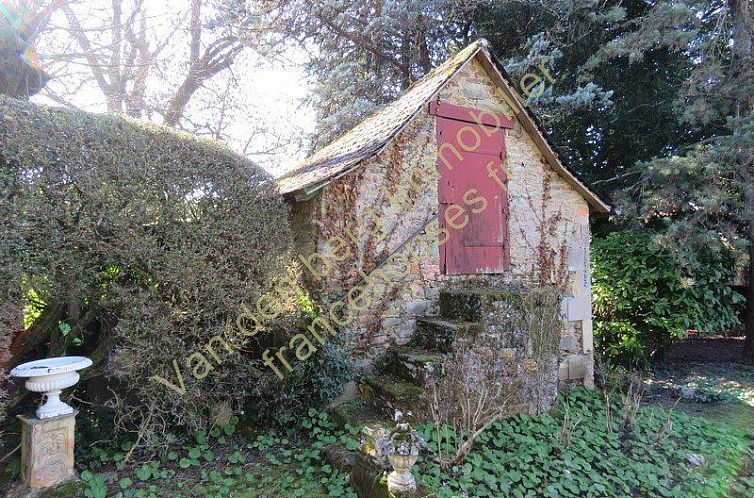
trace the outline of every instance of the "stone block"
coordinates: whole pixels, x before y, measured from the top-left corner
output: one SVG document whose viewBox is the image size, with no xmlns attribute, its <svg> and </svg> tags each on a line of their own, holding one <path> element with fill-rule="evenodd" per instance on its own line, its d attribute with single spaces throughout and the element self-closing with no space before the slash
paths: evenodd
<svg viewBox="0 0 754 498">
<path fill-rule="evenodd" d="M 22 482 L 32 489 L 49 488 L 75 476 L 74 465 L 74 442 L 75 418 L 78 411 L 74 413 L 47 419 L 38 419 L 34 417 L 19 416 L 22 427 Z"/>
<path fill-rule="evenodd" d="M 352 485 L 359 498 L 390 498 L 390 494 L 387 489 L 387 484 L 385 474 L 387 470 L 376 464 L 371 456 L 359 451 L 355 456 L 355 460 L 351 471 Z"/>
<path fill-rule="evenodd" d="M 583 379 L 586 374 L 586 357 L 582 355 L 571 355 L 567 357 L 568 371 L 568 380 Z"/>
<path fill-rule="evenodd" d="M 441 379 L 443 370 L 442 366 L 443 362 L 446 358 L 444 354 L 424 350 L 419 348 L 401 347 L 391 347 L 387 351 L 384 357 L 384 363 L 381 367 L 382 373 L 390 373 L 404 380 L 419 386 L 426 386 L 433 380 Z"/>
<path fill-rule="evenodd" d="M 561 311 L 566 321 L 577 321 L 591 319 L 591 300 L 590 296 L 584 296 L 580 297 L 569 297 L 563 299 Z"/>
<path fill-rule="evenodd" d="M 417 327 L 413 338 L 423 347 L 432 350 L 437 350 L 443 352 L 450 352 L 456 347 L 472 341 L 484 331 L 484 326 L 480 323 L 435 319 L 419 319 L 417 322 Z"/>
<path fill-rule="evenodd" d="M 349 451 L 340 443 L 332 443 L 324 448 L 325 457 L 330 464 L 335 468 L 346 474 L 350 473 L 355 462 L 355 455 L 353 452 Z"/>
<path fill-rule="evenodd" d="M 397 409 L 404 413 L 411 412 L 421 420 L 426 413 L 428 399 L 424 388 L 403 380 L 396 376 L 384 374 L 373 376 L 367 376 L 363 378 L 362 397 L 373 409 L 391 419 Z"/>
<path fill-rule="evenodd" d="M 588 351 L 586 354 L 585 368 L 584 381 L 584 386 L 588 389 L 595 389 L 594 378 L 594 357 L 592 351 Z"/>
<path fill-rule="evenodd" d="M 488 91 L 482 85 L 478 83 L 470 83 L 472 84 L 465 85 L 463 91 L 464 94 L 467 98 L 472 99 L 484 100 L 488 96 Z"/>
<path fill-rule="evenodd" d="M 559 381 L 564 381 L 568 380 L 568 375 L 569 371 L 568 367 L 568 363 L 567 359 L 565 360 L 564 360 L 560 363 L 558 373 L 558 377 Z"/>
<path fill-rule="evenodd" d="M 591 354 L 594 349 L 593 328 L 593 323 L 591 319 L 587 319 L 582 321 L 582 334 L 583 352 Z"/>
<path fill-rule="evenodd" d="M 526 358 L 521 362 L 521 366 L 524 374 L 528 375 L 532 375 L 537 373 L 539 369 L 539 363 L 535 360 L 530 358 Z"/>
<path fill-rule="evenodd" d="M 411 301 L 406 304 L 406 308 L 407 312 L 413 315 L 419 315 L 426 312 L 429 304 L 427 301 L 421 300 Z"/>
<path fill-rule="evenodd" d="M 86 493 L 88 488 L 87 484 L 79 479 L 74 477 L 66 480 L 50 488 L 36 489 L 31 490 L 27 486 L 19 485 L 9 491 L 7 498 L 88 498 Z"/>
<path fill-rule="evenodd" d="M 575 352 L 578 348 L 578 344 L 575 338 L 571 335 L 567 335 L 560 338 L 560 350 L 570 352 Z"/>
<path fill-rule="evenodd" d="M 585 249 L 581 247 L 576 248 L 572 248 L 568 253 L 568 263 L 569 269 L 573 270 L 577 270 L 585 268 Z"/>
</svg>

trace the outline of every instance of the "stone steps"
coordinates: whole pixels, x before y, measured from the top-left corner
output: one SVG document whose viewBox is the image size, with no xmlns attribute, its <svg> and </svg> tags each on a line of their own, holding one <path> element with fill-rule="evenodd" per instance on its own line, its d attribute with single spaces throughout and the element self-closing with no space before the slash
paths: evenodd
<svg viewBox="0 0 754 498">
<path fill-rule="evenodd" d="M 442 373 L 442 365 L 447 356 L 443 353 L 415 347 L 396 347 L 388 348 L 381 366 L 382 372 L 391 374 L 420 387 L 425 387 L 433 380 L 437 380 Z"/>
<path fill-rule="evenodd" d="M 414 342 L 421 347 L 431 351 L 439 351 L 445 353 L 455 351 L 457 347 L 465 342 L 471 342 L 484 331 L 484 325 L 478 322 L 470 322 L 459 320 L 440 318 L 426 318 L 417 320 L 416 330 L 414 334 Z"/>
<path fill-rule="evenodd" d="M 365 427 L 389 427 L 390 425 L 383 414 L 375 410 L 372 406 L 361 399 L 358 399 L 330 407 L 328 411 L 331 418 L 338 428 L 345 429 L 347 424 L 360 430 Z"/>
<path fill-rule="evenodd" d="M 403 413 L 421 414 L 426 411 L 427 401 L 424 388 L 390 373 L 379 373 L 375 375 L 365 376 L 362 380 L 361 394 L 362 400 L 376 412 L 391 420 L 397 409 Z"/>
<path fill-rule="evenodd" d="M 450 289 L 441 291 L 439 296 L 440 316 L 446 319 L 470 322 L 480 322 L 487 311 L 493 308 L 496 301 L 506 301 L 510 302 L 520 300 L 520 294 L 511 290 L 500 288 L 470 288 L 468 289 Z"/>
<path fill-rule="evenodd" d="M 353 454 L 336 445 L 328 448 L 327 459 L 344 472 L 350 470 L 352 485 L 360 498 L 386 498 L 394 496 L 388 493 L 384 477 L 386 470 L 372 454 L 374 445 L 370 443 L 370 434 L 376 434 L 379 429 L 391 429 L 396 426 L 393 421 L 396 411 L 414 415 L 407 419 L 414 425 L 430 419 L 431 381 L 441 379 L 444 372 L 444 365 L 455 352 L 469 344 L 475 348 L 494 347 L 494 356 L 510 356 L 510 361 L 526 371 L 538 366 L 529 357 L 528 342 L 500 326 L 505 320 L 510 310 L 526 303 L 520 291 L 497 287 L 444 290 L 440 292 L 440 315 L 416 318 L 416 328 L 409 346 L 390 346 L 381 360 L 374 363 L 375 372 L 360 378 L 351 398 L 331 408 L 332 417 L 340 427 L 354 427 L 362 431 L 364 447 Z M 540 406 L 527 398 L 511 401 L 510 412 L 538 413 Z M 525 385 L 522 392 L 529 393 L 532 386 Z M 535 395 L 534 400 L 545 399 L 540 395 Z M 543 407 L 550 406 L 546 398 Z M 541 292 L 536 289 L 525 292 Z"/>
</svg>

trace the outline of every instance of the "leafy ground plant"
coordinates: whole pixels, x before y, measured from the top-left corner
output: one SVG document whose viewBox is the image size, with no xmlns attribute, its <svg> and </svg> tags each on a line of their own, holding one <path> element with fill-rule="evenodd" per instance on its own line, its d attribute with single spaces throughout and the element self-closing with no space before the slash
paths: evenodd
<svg viewBox="0 0 754 498">
<path fill-rule="evenodd" d="M 608 432 L 606 408 L 600 396 L 584 389 L 567 393 L 567 403 L 561 398 L 560 408 L 551 414 L 536 416 L 519 415 L 497 423 L 477 440 L 477 446 L 462 464 L 445 471 L 430 458 L 423 458 L 419 464 L 424 483 L 436 491 L 438 497 L 474 496 L 551 497 L 713 497 L 750 496 L 754 494 L 751 477 L 745 477 L 744 467 L 750 452 L 751 432 L 733 428 L 724 424 L 715 425 L 704 419 L 655 407 L 641 407 L 635 415 L 635 430 L 631 434 Z M 561 437 L 564 417 L 580 422 L 571 426 L 568 445 L 564 445 Z M 419 427 L 433 449 L 434 426 Z"/>
<path fill-rule="evenodd" d="M 754 495 L 754 409 L 744 403 L 695 403 L 706 410 L 730 409 L 735 406 L 749 411 L 734 420 L 712 412 L 699 411 L 704 417 L 689 416 L 674 402 L 667 408 L 643 405 L 628 414 L 633 420 L 633 431 L 609 431 L 606 405 L 600 392 L 577 389 L 562 393 L 558 410 L 539 416 L 520 415 L 498 421 L 478 438 L 464 461 L 445 470 L 437 461 L 437 432 L 452 431 L 451 427 L 420 426 L 416 428 L 428 442 L 428 454 L 421 455 L 414 474 L 438 498 L 480 497 L 556 497 L 633 498 L 637 497 L 748 498 Z M 172 439 L 169 448 L 127 463 L 124 456 L 131 450 L 131 443 L 107 444 L 86 448 L 78 458 L 87 487 L 86 498 L 202 498 L 355 497 L 347 476 L 326 462 L 324 447 L 338 441 L 349 450 L 357 449 L 359 431 L 354 428 L 337 429 L 326 414 L 310 409 L 295 429 L 258 431 L 240 428 L 236 416 L 226 428 L 214 427 L 207 431 L 196 431 L 189 440 Z M 622 403 L 614 403 L 611 417 L 618 428 L 627 416 Z M 644 403 L 659 402 L 649 395 Z M 443 441 L 453 440 L 446 433 Z"/>
<path fill-rule="evenodd" d="M 635 414 L 635 431 L 608 431 L 606 406 L 600 394 L 581 389 L 564 393 L 556 412 L 537 416 L 520 415 L 497 422 L 477 439 L 476 444 L 463 463 L 444 470 L 435 460 L 437 433 L 450 428 L 427 425 L 417 427 L 429 444 L 428 453 L 419 460 L 416 476 L 440 498 L 463 497 L 654 497 L 749 497 L 754 495 L 754 466 L 749 458 L 753 432 L 662 408 L 641 406 Z M 355 496 L 346 476 L 325 462 L 324 447 L 338 441 L 353 450 L 357 445 L 356 429 L 337 430 L 325 414 L 311 409 L 298 431 L 247 432 L 243 438 L 232 427 L 196 433 L 190 444 L 160 455 L 155 459 L 128 467 L 123 464 L 124 448 L 97 454 L 88 463 L 89 471 L 83 474 L 89 484 L 88 497 L 104 496 L 150 498 L 175 497 L 298 497 Z M 618 406 L 612 415 L 616 420 L 626 416 Z M 569 436 L 565 443 L 562 436 L 564 424 L 568 424 Z"/>
<path fill-rule="evenodd" d="M 337 431 L 325 413 L 310 410 L 301 427 L 305 431 L 273 431 L 259 432 L 247 431 L 242 436 L 237 429 L 238 418 L 234 417 L 229 426 L 222 429 L 216 426 L 209 431 L 197 431 L 189 441 L 178 444 L 148 460 L 129 465 L 123 461 L 129 449 L 129 443 L 118 447 L 100 448 L 87 452 L 86 469 L 80 474 L 87 485 L 85 495 L 89 498 L 203 498 L 236 497 L 240 498 L 315 497 L 355 497 L 344 474 L 324 463 L 324 447 L 337 441 L 352 449 L 357 445 L 355 431 Z"/>
</svg>

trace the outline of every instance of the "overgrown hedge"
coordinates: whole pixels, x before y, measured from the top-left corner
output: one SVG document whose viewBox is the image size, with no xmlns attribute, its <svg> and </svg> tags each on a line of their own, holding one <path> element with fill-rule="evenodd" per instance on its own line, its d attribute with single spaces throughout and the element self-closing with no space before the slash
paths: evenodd
<svg viewBox="0 0 754 498">
<path fill-rule="evenodd" d="M 701 255 L 694 264 L 684 261 L 668 247 L 655 242 L 652 232 L 629 230 L 594 239 L 592 246 L 592 276 L 596 347 L 608 361 L 628 366 L 645 366 L 647 362 L 661 358 L 673 341 L 684 337 L 690 329 L 703 333 L 724 333 L 739 325 L 738 314 L 744 298 L 729 287 L 735 276 L 735 262 L 732 253 L 712 253 Z"/>
<path fill-rule="evenodd" d="M 270 290 L 276 276 L 293 275 L 292 236 L 284 203 L 272 188 L 270 177 L 253 163 L 221 146 L 174 130 L 111 116 L 44 107 L 0 97 L 0 174 L 1 300 L 16 316 L 1 323 L 3 338 L 20 328 L 16 320 L 24 309 L 28 326 L 13 361 L 49 356 L 81 354 L 93 357 L 97 366 L 84 372 L 85 378 L 105 377 L 104 385 L 118 395 L 113 398 L 100 382 L 99 390 L 126 423 L 150 420 L 155 428 L 161 424 L 200 424 L 221 405 L 238 411 L 245 405 L 280 408 L 280 400 L 263 398 L 276 390 L 277 381 L 259 361 L 259 349 L 281 343 L 307 321 L 299 310 L 300 293 L 291 292 L 276 299 L 273 306 L 279 316 L 265 324 L 265 330 L 231 355 L 216 344 L 223 361 L 215 361 L 204 349 L 210 337 L 225 334 L 235 322 L 242 302 L 253 308 L 259 295 Z M 197 349 L 212 361 L 212 370 L 204 380 L 195 379 L 185 361 Z M 182 369 L 187 391 L 183 396 L 149 379 L 157 375 L 178 384 L 172 361 Z"/>
</svg>

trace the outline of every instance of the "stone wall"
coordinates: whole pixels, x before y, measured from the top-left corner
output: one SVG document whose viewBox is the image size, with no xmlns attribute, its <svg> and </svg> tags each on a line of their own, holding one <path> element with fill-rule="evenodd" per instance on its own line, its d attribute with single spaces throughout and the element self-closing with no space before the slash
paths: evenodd
<svg viewBox="0 0 754 498">
<path fill-rule="evenodd" d="M 436 313 L 439 290 L 451 283 L 455 285 L 471 281 L 481 286 L 514 283 L 532 286 L 549 279 L 562 286 L 565 325 L 561 340 L 560 380 L 590 378 L 592 338 L 589 262 L 589 206 L 581 195 L 549 168 L 545 159 L 520 123 L 507 132 L 506 143 L 509 178 L 511 272 L 493 277 L 441 276 L 438 247 L 425 243 L 432 238 L 425 227 L 438 213 L 436 154 L 437 147 L 434 117 L 424 110 L 377 156 L 321 190 L 316 198 L 293 207 L 303 246 L 315 247 L 324 255 L 337 248 L 337 257 L 311 263 L 328 277 L 311 283 L 324 287 L 331 295 L 343 295 L 390 255 L 396 252 L 408 266 L 400 277 L 388 282 L 375 284 L 381 291 L 364 311 L 358 312 L 346 328 L 354 350 L 360 353 L 365 362 L 388 343 L 404 344 L 413 333 L 417 317 Z M 472 59 L 441 91 L 439 97 L 443 102 L 481 109 L 508 111 L 503 94 L 476 59 Z M 554 226 L 554 235 L 542 238 L 541 229 L 549 224 Z M 311 217 L 311 226 L 302 220 Z"/>
</svg>

